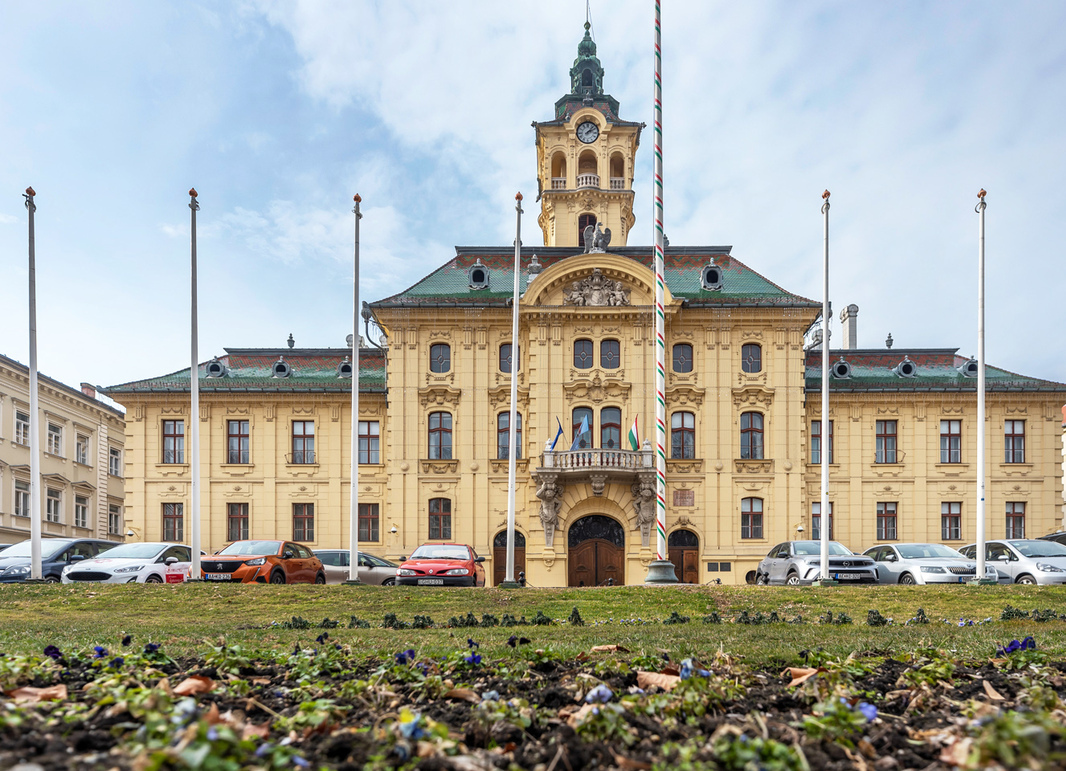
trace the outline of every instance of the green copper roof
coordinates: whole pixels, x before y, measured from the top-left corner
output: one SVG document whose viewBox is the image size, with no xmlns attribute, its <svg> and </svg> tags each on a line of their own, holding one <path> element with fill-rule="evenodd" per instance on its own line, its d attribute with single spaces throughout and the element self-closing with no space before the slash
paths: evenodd
<svg viewBox="0 0 1066 771">
<path fill-rule="evenodd" d="M 830 352 L 830 368 L 843 359 L 852 368 L 848 378 L 830 378 L 829 392 L 888 391 L 977 391 L 977 376 L 968 376 L 962 371 L 970 360 L 957 354 L 957 349 L 856 349 L 852 350 L 834 350 Z M 985 369 L 986 390 L 990 392 L 1023 391 L 1066 392 L 1066 384 L 1031 378 L 987 365 Z M 811 351 L 806 356 L 806 391 L 821 392 L 821 351 Z M 914 375 L 906 378 L 898 372 L 906 357 L 914 366 Z"/>
<path fill-rule="evenodd" d="M 668 288 L 674 297 L 686 300 L 690 307 L 708 307 L 757 306 L 820 307 L 818 303 L 786 291 L 731 256 L 729 247 L 668 247 L 665 256 L 665 277 Z M 377 308 L 420 306 L 505 306 L 513 294 L 513 250 L 481 247 L 457 247 L 455 258 L 406 290 L 371 304 Z M 522 263 L 526 267 L 534 252 L 545 269 L 565 259 L 580 255 L 576 248 L 543 247 L 523 250 Z M 650 247 L 624 247 L 610 250 L 610 254 L 629 258 L 651 270 L 654 256 Z M 702 269 L 712 261 L 723 270 L 722 290 L 709 291 L 702 287 Z M 488 270 L 490 284 L 484 289 L 470 288 L 469 269 L 478 261 Z M 520 292 L 524 293 L 530 277 L 524 269 L 519 280 Z"/>
<path fill-rule="evenodd" d="M 604 72 L 600 62 L 596 55 L 596 44 L 592 39 L 590 33 L 591 24 L 586 21 L 584 36 L 578 46 L 578 55 L 570 71 L 572 94 L 603 94 L 603 78 Z"/>
<path fill-rule="evenodd" d="M 225 368 L 223 377 L 207 377 L 207 367 L 215 361 L 199 364 L 199 389 L 201 393 L 224 392 L 351 392 L 351 379 L 338 377 L 338 368 L 346 357 L 350 358 L 350 349 L 227 349 L 227 354 L 216 360 Z M 125 394 L 163 392 L 190 392 L 190 370 L 186 368 L 163 376 L 108 387 L 101 391 L 113 397 Z M 384 392 L 386 388 L 386 354 L 378 349 L 360 349 L 360 393 Z M 272 369 L 280 356 L 291 369 L 291 375 L 282 378 L 272 376 Z"/>
</svg>

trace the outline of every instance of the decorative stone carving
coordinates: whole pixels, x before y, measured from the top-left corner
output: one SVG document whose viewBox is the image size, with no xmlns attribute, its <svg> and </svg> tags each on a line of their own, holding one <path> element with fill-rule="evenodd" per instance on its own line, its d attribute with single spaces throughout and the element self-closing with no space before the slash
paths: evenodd
<svg viewBox="0 0 1066 771">
<path fill-rule="evenodd" d="M 633 483 L 631 489 L 634 496 L 634 508 L 636 512 L 638 526 L 641 530 L 642 548 L 649 549 L 651 528 L 656 518 L 655 508 L 656 504 L 655 497 L 655 482 L 645 480 Z"/>
<path fill-rule="evenodd" d="M 540 486 L 536 493 L 541 502 L 540 518 L 545 534 L 545 543 L 548 548 L 553 548 L 554 532 L 558 522 L 558 514 L 561 503 L 560 497 L 562 492 L 562 485 L 546 479 Z"/>
<path fill-rule="evenodd" d="M 596 222 L 595 226 L 590 225 L 585 228 L 583 233 L 583 237 L 585 248 L 585 253 L 604 253 L 609 245 L 611 238 L 611 232 L 610 228 L 602 229 L 601 223 Z"/>
<path fill-rule="evenodd" d="M 621 281 L 615 281 L 606 277 L 599 268 L 594 268 L 592 274 L 580 281 L 576 281 L 571 284 L 570 290 L 564 293 L 563 304 L 568 305 L 596 307 L 613 306 L 630 306 L 630 290 L 626 289 Z"/>
</svg>

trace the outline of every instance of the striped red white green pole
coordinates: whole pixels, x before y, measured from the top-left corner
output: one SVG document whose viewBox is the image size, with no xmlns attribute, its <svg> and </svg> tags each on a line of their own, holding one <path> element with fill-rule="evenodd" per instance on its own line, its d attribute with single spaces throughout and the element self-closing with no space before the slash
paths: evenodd
<svg viewBox="0 0 1066 771">
<path fill-rule="evenodd" d="M 657 497 L 656 520 L 656 551 L 658 560 L 665 560 L 667 552 L 665 514 L 666 465 L 665 445 L 666 439 L 665 369 L 664 258 L 663 200 L 662 109 L 661 66 L 661 0 L 655 0 L 655 51 L 653 139 L 654 145 L 654 230 L 656 329 L 656 371 L 655 378 L 656 400 L 656 493 Z"/>
</svg>

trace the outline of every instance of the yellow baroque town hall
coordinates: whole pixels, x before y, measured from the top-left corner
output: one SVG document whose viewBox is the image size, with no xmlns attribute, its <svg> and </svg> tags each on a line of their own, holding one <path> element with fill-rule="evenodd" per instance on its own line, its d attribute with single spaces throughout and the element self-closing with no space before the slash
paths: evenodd
<svg viewBox="0 0 1066 771">
<path fill-rule="evenodd" d="M 586 25 L 567 94 L 556 102 L 552 119 L 535 123 L 543 248 L 522 250 L 519 340 L 511 340 L 513 248 L 457 248 L 455 257 L 407 290 L 368 305 L 384 344 L 360 351 L 358 524 L 361 549 L 394 560 L 427 541 L 466 542 L 489 561 L 494 584 L 503 579 L 507 510 L 510 371 L 518 375 L 516 565 L 532 586 L 642 584 L 654 555 L 654 462 L 645 435 L 654 421 L 653 249 L 626 245 L 634 222 L 634 161 L 643 125 L 619 119 L 619 103 L 603 91 L 603 72 Z M 950 349 L 856 349 L 856 306 L 844 309 L 842 349 L 832 351 L 830 415 L 820 415 L 821 351 L 808 343 L 821 306 L 776 285 L 733 256 L 730 246 L 666 248 L 667 424 L 667 524 L 669 556 L 684 583 L 743 583 L 770 548 L 787 539 L 820 537 L 820 453 L 830 453 L 830 535 L 856 551 L 891 541 L 943 542 L 957 547 L 976 539 L 976 363 Z M 352 366 L 346 349 L 235 349 L 200 366 L 200 415 L 190 416 L 189 371 L 118 385 L 105 392 L 127 408 L 126 522 L 137 539 L 187 539 L 191 484 L 187 441 L 189 420 L 201 421 L 202 545 L 211 552 L 238 538 L 286 538 L 318 548 L 348 547 Z M 1059 529 L 1062 519 L 1060 407 L 1066 386 L 987 367 L 987 537 L 1037 536 Z"/>
</svg>

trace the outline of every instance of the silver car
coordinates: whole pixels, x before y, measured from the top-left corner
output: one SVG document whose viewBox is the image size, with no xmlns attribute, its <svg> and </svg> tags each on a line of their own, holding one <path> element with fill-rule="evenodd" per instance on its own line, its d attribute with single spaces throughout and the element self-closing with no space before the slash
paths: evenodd
<svg viewBox="0 0 1066 771">
<path fill-rule="evenodd" d="M 784 542 L 774 547 L 759 564 L 756 574 L 756 584 L 775 584 L 798 585 L 811 582 L 821 577 L 820 551 L 822 546 L 818 540 Z M 837 541 L 829 541 L 829 579 L 849 583 L 878 583 L 877 570 L 873 561 L 865 556 L 856 555 Z"/>
<path fill-rule="evenodd" d="M 1001 583 L 1038 584 L 1042 585 L 1057 584 L 1066 584 L 1066 546 L 1052 541 L 1037 539 L 1011 539 L 986 542 L 986 564 L 991 563 L 998 572 Z M 976 544 L 971 544 L 960 549 L 963 555 L 971 559 L 976 559 Z"/>
<path fill-rule="evenodd" d="M 359 552 L 359 579 L 363 584 L 390 586 L 395 585 L 397 565 L 385 559 Z M 350 551 L 345 549 L 317 549 L 314 554 L 322 561 L 326 574 L 326 584 L 339 584 L 348 581 L 350 573 Z"/>
<path fill-rule="evenodd" d="M 976 574 L 976 563 L 955 549 L 941 544 L 922 543 L 883 544 L 871 548 L 863 552 L 877 563 L 879 584 L 962 584 L 973 580 Z M 986 564 L 986 578 L 997 580 L 997 572 L 991 564 Z"/>
</svg>

